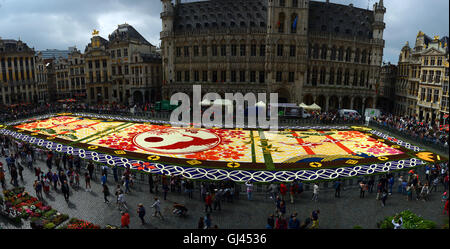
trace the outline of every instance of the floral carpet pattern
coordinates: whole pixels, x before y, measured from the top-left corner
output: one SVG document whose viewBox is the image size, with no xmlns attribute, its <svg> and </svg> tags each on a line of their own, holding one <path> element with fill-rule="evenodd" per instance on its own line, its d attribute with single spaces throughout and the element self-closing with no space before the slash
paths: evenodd
<svg viewBox="0 0 450 249">
<path fill-rule="evenodd" d="M 357 175 L 359 170 L 365 169 L 368 174 L 376 171 L 374 165 L 380 165 L 381 169 L 395 165 L 405 165 L 410 163 L 412 167 L 430 162 L 445 160 L 442 156 L 427 152 L 423 152 L 418 148 L 392 137 L 386 136 L 366 127 L 317 127 L 313 129 L 309 127 L 273 131 L 257 129 L 224 129 L 216 128 L 212 129 L 188 127 L 173 127 L 168 123 L 144 122 L 123 118 L 106 118 L 93 115 L 76 115 L 58 114 L 0 127 L 0 131 L 5 134 L 6 128 L 16 134 L 23 134 L 30 140 L 38 139 L 38 145 L 47 143 L 47 148 L 54 148 L 63 150 L 98 161 L 103 156 L 107 164 L 112 165 L 119 163 L 123 166 L 131 166 L 135 169 L 143 171 L 158 171 L 171 174 L 182 172 L 196 178 L 195 174 L 208 178 L 209 173 L 218 173 L 213 178 L 225 178 L 242 180 L 249 171 L 253 180 L 260 181 L 268 181 L 285 177 L 301 178 L 308 170 L 316 175 L 320 172 L 323 178 L 335 178 L 348 169 L 347 176 Z M 309 175 L 308 179 L 316 177 Z M 191 169 L 197 171 L 189 173 Z"/>
</svg>

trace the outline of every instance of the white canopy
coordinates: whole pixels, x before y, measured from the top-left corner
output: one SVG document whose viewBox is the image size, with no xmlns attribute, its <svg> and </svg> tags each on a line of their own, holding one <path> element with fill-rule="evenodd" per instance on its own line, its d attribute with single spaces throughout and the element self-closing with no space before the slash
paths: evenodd
<svg viewBox="0 0 450 249">
<path fill-rule="evenodd" d="M 302 103 L 298 106 L 303 108 L 306 109 L 308 107 L 310 107 L 304 103 Z"/>
<path fill-rule="evenodd" d="M 304 109 L 313 110 L 319 110 L 320 112 L 321 108 L 321 107 L 315 103 L 309 106 L 307 106 L 309 107 Z"/>
</svg>

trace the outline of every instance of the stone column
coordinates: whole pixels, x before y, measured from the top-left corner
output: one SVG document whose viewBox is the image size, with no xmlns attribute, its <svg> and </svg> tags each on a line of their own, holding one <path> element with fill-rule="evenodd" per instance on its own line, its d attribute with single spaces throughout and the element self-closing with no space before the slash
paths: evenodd
<svg viewBox="0 0 450 249">
<path fill-rule="evenodd" d="M 343 97 L 338 97 L 339 99 L 339 104 L 338 102 L 339 109 L 342 109 L 342 103 Z"/>
<path fill-rule="evenodd" d="M 328 112 L 329 110 L 329 101 L 330 97 L 327 95 L 324 97 L 326 98 L 325 111 Z"/>
</svg>

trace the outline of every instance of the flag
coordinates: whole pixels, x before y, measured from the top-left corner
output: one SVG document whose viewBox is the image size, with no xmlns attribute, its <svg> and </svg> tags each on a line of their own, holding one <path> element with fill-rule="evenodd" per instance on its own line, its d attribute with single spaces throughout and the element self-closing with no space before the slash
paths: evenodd
<svg viewBox="0 0 450 249">
<path fill-rule="evenodd" d="M 280 21 L 278 21 L 277 24 L 277 28 L 281 27 L 280 26 Z"/>
<path fill-rule="evenodd" d="M 293 23 L 293 29 L 296 29 L 298 18 L 298 17 L 297 15 Z"/>
</svg>

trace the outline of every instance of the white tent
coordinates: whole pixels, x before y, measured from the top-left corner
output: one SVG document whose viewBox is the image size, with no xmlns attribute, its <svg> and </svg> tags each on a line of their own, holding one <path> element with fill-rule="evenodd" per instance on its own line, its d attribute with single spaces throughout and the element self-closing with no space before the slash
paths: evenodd
<svg viewBox="0 0 450 249">
<path fill-rule="evenodd" d="M 311 105 L 307 108 L 304 109 L 306 109 L 316 111 L 316 110 L 319 111 L 321 110 L 321 107 L 315 103 Z"/>
<path fill-rule="evenodd" d="M 310 107 L 304 103 L 302 103 L 298 106 L 303 108 L 306 109 L 308 107 Z"/>
</svg>

